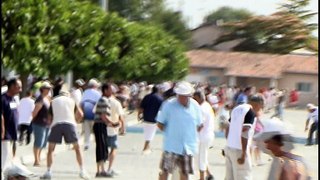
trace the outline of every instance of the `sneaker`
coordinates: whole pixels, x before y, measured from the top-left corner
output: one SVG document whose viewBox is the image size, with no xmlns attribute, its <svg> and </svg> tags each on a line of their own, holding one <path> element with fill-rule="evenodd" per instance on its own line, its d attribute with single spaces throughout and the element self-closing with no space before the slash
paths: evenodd
<svg viewBox="0 0 320 180">
<path fill-rule="evenodd" d="M 44 175 L 39 178 L 41 179 L 50 180 L 52 176 L 52 174 L 51 173 L 47 171 Z"/>
<path fill-rule="evenodd" d="M 113 175 L 111 176 L 117 176 L 121 173 L 120 172 L 113 170 L 112 169 L 110 173 Z"/>
<path fill-rule="evenodd" d="M 206 180 L 214 180 L 214 177 L 211 175 L 210 175 L 206 177 Z"/>
<path fill-rule="evenodd" d="M 147 155 L 151 153 L 152 151 L 149 149 L 145 150 L 143 150 L 142 154 L 145 155 Z"/>
<path fill-rule="evenodd" d="M 81 171 L 79 175 L 81 178 L 86 180 L 90 179 L 86 172 L 82 171 Z"/>
<path fill-rule="evenodd" d="M 101 175 L 103 177 L 113 177 L 113 175 L 111 171 L 109 172 L 110 171 L 106 172 L 102 172 Z"/>
<path fill-rule="evenodd" d="M 314 145 L 312 143 L 309 143 L 305 144 L 305 146 L 309 146 Z"/>
</svg>

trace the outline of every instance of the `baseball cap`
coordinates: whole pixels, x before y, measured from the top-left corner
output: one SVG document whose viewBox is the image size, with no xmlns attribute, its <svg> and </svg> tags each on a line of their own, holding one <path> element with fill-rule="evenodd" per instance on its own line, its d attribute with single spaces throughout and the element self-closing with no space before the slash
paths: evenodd
<svg viewBox="0 0 320 180">
<path fill-rule="evenodd" d="M 311 110 L 316 108 L 317 107 L 313 104 L 309 103 L 307 104 L 307 108 Z"/>
<path fill-rule="evenodd" d="M 180 81 L 182 82 L 178 82 L 174 89 L 174 92 L 179 95 L 188 96 L 192 96 L 194 92 L 194 88 L 193 87 L 190 83 L 185 81 Z"/>
<path fill-rule="evenodd" d="M 49 81 L 46 81 L 42 82 L 40 89 L 41 88 L 48 88 L 48 89 L 52 88 L 52 86 Z"/>
<path fill-rule="evenodd" d="M 83 79 L 78 79 L 74 82 L 80 86 L 83 86 L 85 83 Z"/>
</svg>

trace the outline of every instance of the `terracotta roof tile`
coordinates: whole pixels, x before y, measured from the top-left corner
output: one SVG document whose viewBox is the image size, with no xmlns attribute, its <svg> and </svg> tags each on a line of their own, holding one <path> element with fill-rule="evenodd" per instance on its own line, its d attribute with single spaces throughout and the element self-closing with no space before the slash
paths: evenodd
<svg viewBox="0 0 320 180">
<path fill-rule="evenodd" d="M 239 52 L 224 52 L 220 51 L 200 50 L 190 50 L 186 54 L 190 61 L 190 66 L 193 67 L 221 68 L 225 69 L 225 75 L 233 76 L 237 76 L 269 78 L 279 78 L 281 74 L 286 72 L 295 73 L 318 74 L 318 56 L 288 55 L 266 54 L 257 53 Z"/>
</svg>

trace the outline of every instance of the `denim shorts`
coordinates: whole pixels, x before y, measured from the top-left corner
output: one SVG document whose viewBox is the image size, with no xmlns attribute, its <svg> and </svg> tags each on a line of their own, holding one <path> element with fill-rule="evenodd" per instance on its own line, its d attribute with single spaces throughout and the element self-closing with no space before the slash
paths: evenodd
<svg viewBox="0 0 320 180">
<path fill-rule="evenodd" d="M 117 147 L 118 149 L 118 146 L 117 135 L 113 136 L 107 136 L 107 141 L 108 147 L 116 149 Z"/>
<path fill-rule="evenodd" d="M 46 147 L 49 131 L 49 128 L 47 127 L 34 124 L 32 124 L 33 131 L 34 135 L 34 147 L 40 148 L 41 149 Z"/>
</svg>

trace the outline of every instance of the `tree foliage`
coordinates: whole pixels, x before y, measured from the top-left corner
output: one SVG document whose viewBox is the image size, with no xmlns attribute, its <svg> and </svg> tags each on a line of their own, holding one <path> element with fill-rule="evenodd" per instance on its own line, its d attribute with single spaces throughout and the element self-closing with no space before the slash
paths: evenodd
<svg viewBox="0 0 320 180">
<path fill-rule="evenodd" d="M 216 45 L 220 43 L 232 40 L 240 39 L 243 41 L 232 49 L 236 51 L 245 51 L 269 53 L 277 53 L 284 54 L 289 53 L 297 49 L 306 47 L 313 50 L 317 48 L 314 44 L 314 40 L 312 37 L 311 32 L 315 29 L 316 25 L 307 23 L 307 20 L 317 13 L 310 12 L 309 10 L 304 10 L 305 6 L 309 4 L 309 0 L 288 0 L 288 2 L 281 5 L 278 12 L 268 16 L 254 16 L 246 20 L 246 19 L 239 22 L 226 23 L 223 27 L 230 31 L 217 40 L 215 44 Z"/>
<path fill-rule="evenodd" d="M 306 42 L 310 35 L 309 31 L 301 20 L 295 16 L 284 12 L 279 12 L 269 16 L 259 16 L 253 17 L 243 22 L 226 24 L 225 27 L 229 29 L 230 33 L 222 36 L 217 40 L 215 44 L 236 39 L 242 39 L 242 42 L 232 49 L 236 51 L 246 51 L 266 53 L 284 54 L 289 53 L 294 50 L 304 47 Z"/>
<path fill-rule="evenodd" d="M 221 20 L 224 22 L 235 22 L 245 20 L 253 16 L 253 13 L 245 9 L 237 9 L 226 6 L 224 6 L 211 13 L 205 17 L 205 23 L 216 23 L 216 22 Z"/>
<path fill-rule="evenodd" d="M 109 12 L 117 12 L 120 16 L 125 18 L 131 21 L 135 21 L 150 24 L 154 24 L 165 31 L 174 36 L 179 40 L 181 40 L 187 46 L 189 45 L 190 33 L 186 23 L 183 18 L 180 12 L 176 12 L 166 8 L 163 0 L 109 0 Z M 98 0 L 92 0 L 97 1 Z"/>
<path fill-rule="evenodd" d="M 157 26 L 152 26 L 149 24 L 141 24 L 134 22 L 130 22 L 113 13 L 106 13 L 98 6 L 88 1 L 72 0 L 68 1 L 60 0 L 53 1 L 39 0 L 29 0 L 11 1 L 7 0 L 2 3 L 2 44 L 3 48 L 2 55 L 4 66 L 15 70 L 21 74 L 48 75 L 52 77 L 65 73 L 70 70 L 74 70 L 76 77 L 100 77 L 119 80 L 151 80 L 158 81 L 170 79 L 179 79 L 186 75 L 188 66 L 186 57 L 183 52 L 183 45 L 174 37 L 165 32 Z"/>
</svg>

